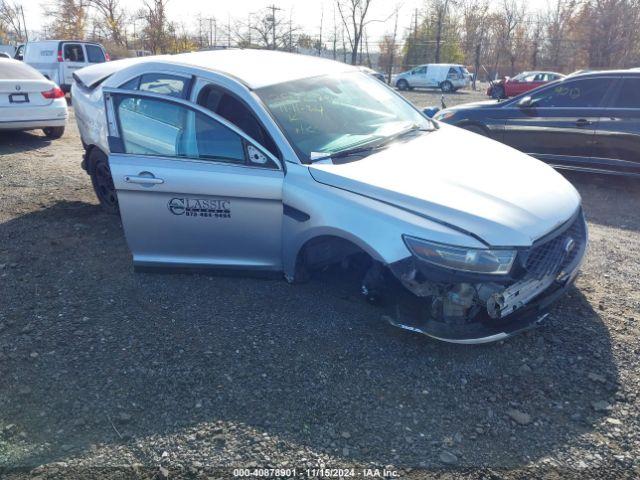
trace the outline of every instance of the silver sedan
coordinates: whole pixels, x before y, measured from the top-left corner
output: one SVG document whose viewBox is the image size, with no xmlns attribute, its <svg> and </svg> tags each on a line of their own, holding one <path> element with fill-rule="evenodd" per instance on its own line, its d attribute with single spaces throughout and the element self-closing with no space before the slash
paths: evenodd
<svg viewBox="0 0 640 480">
<path fill-rule="evenodd" d="M 360 270 L 362 294 L 388 311 L 386 317 L 397 326 L 451 342 L 476 343 L 498 340 L 538 324 L 547 316 L 546 308 L 572 284 L 586 249 L 587 233 L 578 192 L 549 166 L 487 138 L 430 120 L 389 87 L 356 68 L 328 60 L 270 51 L 229 50 L 127 60 L 98 65 L 76 72 L 73 93 L 77 121 L 86 150 L 84 165 L 106 210 L 120 213 L 136 269 L 208 268 L 282 272 L 289 282 L 303 281 L 316 270 L 338 262 Z"/>
</svg>

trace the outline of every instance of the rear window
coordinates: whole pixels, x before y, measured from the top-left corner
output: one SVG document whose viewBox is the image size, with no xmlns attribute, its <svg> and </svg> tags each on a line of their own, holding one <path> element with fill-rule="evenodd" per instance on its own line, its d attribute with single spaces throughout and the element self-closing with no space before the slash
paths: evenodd
<svg viewBox="0 0 640 480">
<path fill-rule="evenodd" d="M 31 67 L 21 62 L 8 60 L 3 60 L 2 67 L 0 70 L 0 80 L 15 80 L 19 79 L 24 80 L 40 80 L 44 78 L 40 73 Z"/>
<path fill-rule="evenodd" d="M 102 48 L 96 45 L 89 45 L 85 45 L 89 64 L 90 63 L 101 63 L 105 62 L 105 56 Z"/>
<path fill-rule="evenodd" d="M 83 62 L 85 61 L 83 49 L 82 50 L 82 45 L 78 44 L 65 44 L 63 52 L 64 60 L 72 62 Z"/>
</svg>

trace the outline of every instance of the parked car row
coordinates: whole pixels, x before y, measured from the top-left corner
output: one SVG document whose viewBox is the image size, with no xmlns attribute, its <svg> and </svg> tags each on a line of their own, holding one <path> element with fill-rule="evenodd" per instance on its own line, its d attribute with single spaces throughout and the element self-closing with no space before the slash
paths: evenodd
<svg viewBox="0 0 640 480">
<path fill-rule="evenodd" d="M 61 138 L 65 130 L 67 115 L 67 105 L 64 94 L 70 91 L 74 72 L 86 66 L 105 62 L 109 60 L 109 56 L 100 44 L 90 42 L 61 40 L 34 41 L 19 46 L 14 52 L 13 47 L 8 46 L 0 51 L 0 130 L 27 130 L 42 129 L 47 137 L 51 139 Z"/>
<path fill-rule="evenodd" d="M 579 195 L 570 183 L 546 164 L 486 138 L 429 119 L 396 91 L 358 68 L 321 58 L 270 51 L 223 50 L 170 56 L 131 59 L 88 67 L 75 73 L 72 89 L 77 122 L 86 151 L 83 164 L 105 209 L 119 213 L 136 268 L 208 268 L 282 272 L 291 283 L 305 280 L 312 272 L 332 264 L 350 265 L 361 274 L 361 291 L 370 301 L 378 303 L 394 325 L 450 342 L 478 343 L 498 340 L 541 323 L 546 317 L 546 307 L 571 287 L 586 249 L 587 233 Z"/>
<path fill-rule="evenodd" d="M 437 120 L 458 126 L 501 142 L 559 168 L 639 176 L 640 172 L 640 70 L 624 70 L 578 73 L 504 101 L 493 100 L 456 106 L 439 111 L 433 118 Z"/>
</svg>

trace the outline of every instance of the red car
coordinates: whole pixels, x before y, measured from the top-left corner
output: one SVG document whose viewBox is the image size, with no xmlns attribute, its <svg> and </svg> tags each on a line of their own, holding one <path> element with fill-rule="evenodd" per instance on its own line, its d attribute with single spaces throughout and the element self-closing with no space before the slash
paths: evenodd
<svg viewBox="0 0 640 480">
<path fill-rule="evenodd" d="M 555 72 L 537 71 L 521 72 L 512 78 L 508 77 L 495 81 L 491 85 L 487 90 L 487 95 L 493 98 L 498 99 L 513 97 L 538 87 L 546 83 L 560 79 L 566 76 Z"/>
</svg>

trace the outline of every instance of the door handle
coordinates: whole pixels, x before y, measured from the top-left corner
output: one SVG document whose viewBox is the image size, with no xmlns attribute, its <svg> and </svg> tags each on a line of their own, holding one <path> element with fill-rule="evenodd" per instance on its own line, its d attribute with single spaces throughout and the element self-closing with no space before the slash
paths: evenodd
<svg viewBox="0 0 640 480">
<path fill-rule="evenodd" d="M 581 118 L 576 121 L 576 126 L 579 127 L 584 127 L 592 125 L 593 122 L 590 121 L 586 119 Z"/>
<path fill-rule="evenodd" d="M 143 172 L 139 175 L 128 175 L 124 177 L 125 182 L 138 184 L 145 185 L 155 185 L 164 183 L 164 179 L 157 178 L 148 172 Z"/>
</svg>

